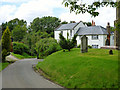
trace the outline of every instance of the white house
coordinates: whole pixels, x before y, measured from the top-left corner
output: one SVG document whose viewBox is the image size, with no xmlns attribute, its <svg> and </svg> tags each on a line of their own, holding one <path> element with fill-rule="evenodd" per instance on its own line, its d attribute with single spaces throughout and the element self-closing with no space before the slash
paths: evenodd
<svg viewBox="0 0 120 90">
<path fill-rule="evenodd" d="M 59 27 L 54 30 L 54 35 L 55 39 L 59 42 L 59 33 L 63 33 L 62 34 L 66 39 L 67 37 L 67 33 L 69 33 L 69 34 L 68 38 L 70 39 L 75 35 L 73 34 L 78 34 L 77 39 L 76 37 L 77 43 L 77 45 L 80 45 L 81 43 L 81 36 L 86 35 L 88 38 L 88 45 L 92 46 L 94 48 L 100 48 L 106 45 L 106 41 L 108 37 L 109 33 L 108 34 L 107 29 L 101 26 L 97 26 L 93 25 L 95 26 L 90 26 L 88 27 L 81 22 L 77 23 L 75 23 L 63 24 L 59 26 Z M 114 35 L 112 34 L 110 38 L 110 45 L 114 45 Z"/>
</svg>

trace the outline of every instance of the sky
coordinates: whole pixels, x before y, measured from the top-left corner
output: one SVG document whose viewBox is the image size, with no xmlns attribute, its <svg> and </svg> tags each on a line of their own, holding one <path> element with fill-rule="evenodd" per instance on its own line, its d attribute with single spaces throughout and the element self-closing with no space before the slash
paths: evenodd
<svg viewBox="0 0 120 90">
<path fill-rule="evenodd" d="M 88 22 L 92 22 L 92 20 L 94 20 L 96 25 L 100 25 L 104 27 L 106 27 L 107 23 L 110 22 L 110 25 L 113 26 L 114 26 L 114 22 L 116 18 L 116 9 L 114 8 L 109 7 L 105 7 L 98 9 L 99 13 L 100 13 L 99 16 L 95 17 L 95 18 L 88 14 L 88 13 L 76 15 L 74 12 L 70 13 L 69 8 L 64 7 L 64 5 L 62 3 L 63 0 L 0 0 L 0 24 L 3 23 L 7 22 L 15 18 L 23 19 L 27 21 L 28 25 L 32 22 L 35 18 L 40 17 L 40 18 L 44 16 L 51 16 L 59 18 L 62 21 L 68 21 L 66 22 L 74 21 L 78 22 L 81 21 Z M 83 4 L 84 2 L 89 4 L 96 0 L 82 0 Z"/>
</svg>

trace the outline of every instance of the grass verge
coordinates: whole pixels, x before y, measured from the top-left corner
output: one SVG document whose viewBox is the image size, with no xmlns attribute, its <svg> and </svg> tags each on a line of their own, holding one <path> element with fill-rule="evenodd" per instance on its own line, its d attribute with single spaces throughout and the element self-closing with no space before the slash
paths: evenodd
<svg viewBox="0 0 120 90">
<path fill-rule="evenodd" d="M 89 52 L 87 53 L 80 53 L 80 49 L 76 48 L 74 48 L 69 52 L 65 52 L 59 51 L 55 53 L 52 54 L 46 58 L 43 62 L 39 62 L 36 66 L 36 67 L 38 70 L 40 69 L 45 72 L 46 76 L 47 74 L 51 80 L 56 82 L 64 87 L 69 88 L 118 88 L 118 54 L 117 50 L 113 50 L 114 55 L 109 55 L 109 50 L 103 49 L 89 49 Z"/>
<path fill-rule="evenodd" d="M 30 58 L 36 58 L 36 56 L 31 56 L 26 53 L 21 54 L 23 55 L 18 54 L 14 54 L 12 51 L 11 55 L 12 55 L 19 59 Z"/>
<path fill-rule="evenodd" d="M 0 71 L 1 71 L 7 67 L 10 63 L 6 62 L 4 63 L 0 63 Z"/>
</svg>

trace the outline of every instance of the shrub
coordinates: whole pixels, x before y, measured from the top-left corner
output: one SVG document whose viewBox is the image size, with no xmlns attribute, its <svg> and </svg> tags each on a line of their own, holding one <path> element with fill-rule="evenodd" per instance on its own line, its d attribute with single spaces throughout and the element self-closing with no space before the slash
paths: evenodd
<svg viewBox="0 0 120 90">
<path fill-rule="evenodd" d="M 13 42 L 13 53 L 22 55 L 24 52 L 28 54 L 30 54 L 30 52 L 28 46 L 27 46 L 24 44 L 23 43 Z"/>
<path fill-rule="evenodd" d="M 92 46 L 88 45 L 88 48 L 92 48 Z"/>
<path fill-rule="evenodd" d="M 77 48 L 81 48 L 81 47 L 80 43 L 77 47 Z"/>
<path fill-rule="evenodd" d="M 66 49 L 70 51 L 70 49 L 74 48 L 75 47 L 77 42 L 76 39 L 77 35 L 75 34 L 73 38 L 71 39 L 73 40 L 71 40 L 67 38 L 68 39 L 64 38 L 64 37 L 61 33 L 59 34 L 60 42 L 59 43 L 62 49 Z M 67 36 L 68 38 L 68 34 L 67 32 Z"/>
<path fill-rule="evenodd" d="M 46 38 L 42 39 L 36 43 L 36 50 L 38 54 L 37 53 L 38 58 L 43 58 L 57 51 L 61 50 L 61 47 L 60 46 L 55 39 L 51 38 Z"/>
</svg>

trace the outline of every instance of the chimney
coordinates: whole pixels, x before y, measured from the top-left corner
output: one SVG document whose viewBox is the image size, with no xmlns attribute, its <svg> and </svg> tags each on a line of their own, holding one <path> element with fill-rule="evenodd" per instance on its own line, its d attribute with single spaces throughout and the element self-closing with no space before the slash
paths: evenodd
<svg viewBox="0 0 120 90">
<path fill-rule="evenodd" d="M 110 23 L 108 21 L 107 25 L 106 30 L 107 28 L 108 35 L 107 36 L 108 44 L 106 45 L 110 46 Z"/>
<path fill-rule="evenodd" d="M 95 23 L 92 19 L 92 26 L 95 26 Z"/>
<path fill-rule="evenodd" d="M 95 23 L 94 21 L 94 25 L 95 27 Z"/>
<path fill-rule="evenodd" d="M 108 21 L 107 25 L 106 29 L 107 27 L 107 31 L 109 34 L 110 36 L 110 23 Z"/>
</svg>

